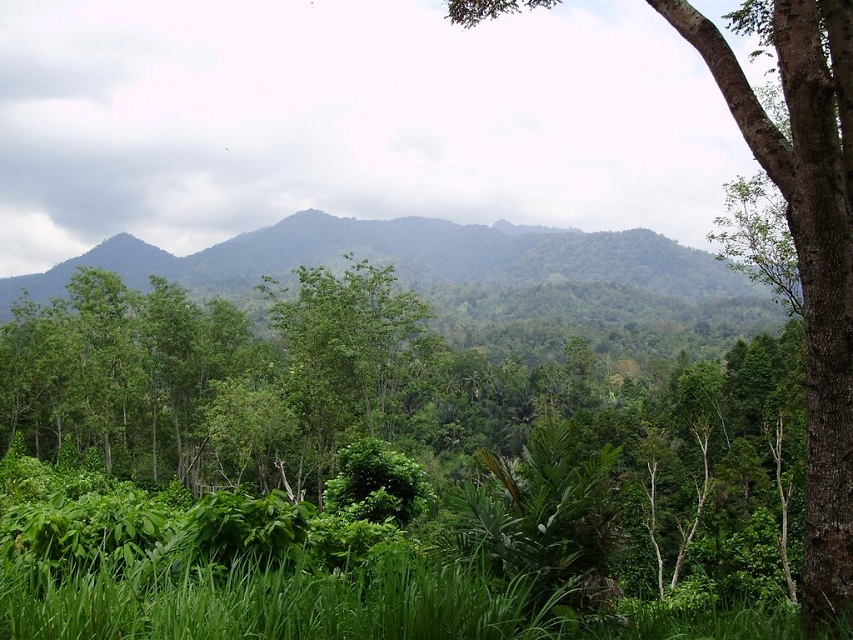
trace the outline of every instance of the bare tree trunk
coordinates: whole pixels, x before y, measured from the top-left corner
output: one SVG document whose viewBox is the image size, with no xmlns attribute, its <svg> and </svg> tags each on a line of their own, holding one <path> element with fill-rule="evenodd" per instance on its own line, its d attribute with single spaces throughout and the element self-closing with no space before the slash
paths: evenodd
<svg viewBox="0 0 853 640">
<path fill-rule="evenodd" d="M 789 599 L 791 603 L 796 605 L 798 601 L 797 596 L 796 583 L 793 579 L 788 556 L 788 536 L 790 499 L 794 488 L 793 481 L 789 481 L 787 489 L 784 485 L 782 475 L 782 459 L 784 422 L 781 413 L 776 424 L 775 443 L 768 429 L 768 438 L 772 456 L 776 464 L 776 483 L 782 510 L 782 528 L 779 543 L 780 554 L 784 573 L 789 593 Z"/>
<path fill-rule="evenodd" d="M 298 474 L 297 488 L 295 492 L 287 479 L 284 462 L 278 459 L 274 464 L 280 473 L 280 476 L 289 499 L 292 504 L 296 505 L 304 500 L 305 490 L 302 486 L 301 471 L 302 469 L 301 462 Z"/>
<path fill-rule="evenodd" d="M 709 442 L 712 429 L 710 425 L 710 421 L 706 419 L 701 433 L 694 427 L 692 431 L 697 440 L 703 455 L 704 479 L 701 491 L 697 485 L 697 507 L 694 519 L 687 533 L 679 522 L 678 527 L 682 535 L 682 540 L 676 562 L 670 586 L 673 589 L 679 584 L 684 561 L 700 524 L 702 513 L 710 491 L 711 483 L 709 460 Z"/>
<path fill-rule="evenodd" d="M 106 471 L 107 475 L 112 475 L 112 457 L 110 437 L 109 430 L 107 429 L 104 434 L 104 459 Z"/>
<path fill-rule="evenodd" d="M 657 578 L 659 593 L 661 599 L 665 598 L 664 583 L 664 565 L 659 545 L 656 537 L 657 525 L 657 495 L 656 491 L 659 472 L 658 461 L 654 460 L 646 464 L 649 471 L 649 485 L 642 484 L 650 505 L 650 518 L 648 523 L 646 524 L 655 553 L 657 562 L 658 570 Z"/>
</svg>

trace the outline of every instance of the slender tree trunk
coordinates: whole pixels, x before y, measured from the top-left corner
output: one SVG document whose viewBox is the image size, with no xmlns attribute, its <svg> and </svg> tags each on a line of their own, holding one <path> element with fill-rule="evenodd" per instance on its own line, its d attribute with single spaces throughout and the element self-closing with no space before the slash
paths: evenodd
<svg viewBox="0 0 853 640">
<path fill-rule="evenodd" d="M 664 583 L 664 565 L 659 545 L 656 537 L 657 525 L 657 495 L 656 491 L 657 487 L 657 480 L 659 472 L 658 461 L 654 460 L 646 464 L 649 471 L 649 487 L 643 486 L 650 504 L 650 516 L 649 521 L 646 526 L 649 532 L 651 542 L 654 548 L 657 562 L 658 572 L 657 579 L 660 599 L 665 598 Z"/>
<path fill-rule="evenodd" d="M 57 437 L 57 457 L 62 445 L 62 426 L 61 415 L 55 408 L 54 412 L 55 430 Z"/>
<path fill-rule="evenodd" d="M 782 511 L 782 526 L 779 544 L 781 560 L 791 603 L 796 605 L 798 601 L 797 596 L 796 583 L 792 576 L 788 554 L 788 537 L 790 500 L 793 490 L 793 482 L 789 481 L 787 490 L 784 485 L 782 475 L 782 463 L 784 422 L 780 414 L 777 423 L 775 437 L 775 443 L 768 431 L 768 437 L 772 456 L 776 465 L 776 483 Z"/>
<path fill-rule="evenodd" d="M 104 436 L 104 461 L 107 475 L 112 475 L 112 455 L 110 437 L 109 431 L 105 429 Z"/>
<path fill-rule="evenodd" d="M 184 454 L 180 426 L 180 422 L 177 416 L 176 411 L 177 407 L 173 405 L 173 424 L 175 431 L 175 435 L 177 462 L 177 473 L 179 481 L 183 483 L 187 486 L 187 481 L 188 481 L 184 458 Z"/>
<path fill-rule="evenodd" d="M 706 419 L 701 433 L 694 427 L 693 432 L 701 449 L 703 456 L 704 479 L 702 488 L 697 487 L 697 506 L 694 519 L 688 531 L 686 532 L 679 523 L 679 529 L 682 535 L 682 540 L 673 573 L 670 586 L 673 590 L 678 584 L 681 577 L 681 571 L 689 548 L 698 530 L 706 501 L 710 492 L 711 484 L 709 453 L 709 444 L 711 432 L 710 422 Z"/>
</svg>

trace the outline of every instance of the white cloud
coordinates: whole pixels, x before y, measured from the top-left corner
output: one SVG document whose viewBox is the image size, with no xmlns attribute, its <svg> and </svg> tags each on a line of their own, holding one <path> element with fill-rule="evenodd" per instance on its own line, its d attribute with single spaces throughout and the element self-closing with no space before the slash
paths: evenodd
<svg viewBox="0 0 853 640">
<path fill-rule="evenodd" d="M 38 81 L 13 75 L 0 95 L 0 134 L 10 142 L 0 153 L 0 185 L 6 217 L 25 229 L 36 208 L 67 257 L 80 253 L 80 237 L 90 244 L 124 230 L 182 256 L 238 233 L 271 224 L 301 208 L 316 206 L 336 215 L 379 218 L 415 214 L 488 224 L 501 217 L 518 222 L 580 227 L 587 230 L 647 227 L 699 247 L 722 203 L 721 183 L 754 166 L 722 100 L 698 57 L 642 1 L 630 0 L 562 5 L 558 10 L 514 14 L 467 31 L 450 24 L 435 0 L 266 0 L 240 5 L 226 1 L 80 0 L 73 2 L 20 3 L 0 32 L 0 78 L 13 52 L 38 73 Z M 0 261 L 0 275 L 43 268 L 46 262 L 21 258 L 16 266 Z M 0 252 L 15 254 L 13 239 L 3 237 Z M 720 2 L 705 2 L 710 15 L 723 12 Z"/>
<path fill-rule="evenodd" d="M 39 211 L 11 211 L 0 207 L 0 226 L 3 230 L 3 250 L 0 254 L 0 273 L 5 277 L 45 271 L 68 258 L 85 252 L 90 247 L 85 243 L 80 241 L 65 229 L 57 227 L 46 213 Z"/>
</svg>

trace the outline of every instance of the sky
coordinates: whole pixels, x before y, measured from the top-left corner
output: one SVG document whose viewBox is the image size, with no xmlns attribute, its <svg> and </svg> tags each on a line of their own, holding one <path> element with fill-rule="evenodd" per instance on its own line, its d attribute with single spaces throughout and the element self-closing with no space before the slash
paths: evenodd
<svg viewBox="0 0 853 640">
<path fill-rule="evenodd" d="M 302 209 L 317 208 L 339 217 L 389 219 L 415 215 L 489 226 L 497 220 L 597 231 L 646 227 L 688 246 L 712 250 L 705 238 L 724 209 L 723 183 L 759 170 L 699 56 L 642 0 L 571 0 L 554 10 L 525 11 L 466 30 L 447 21 L 443 0 L 122 0 L 2 0 L 0 30 L 0 277 L 42 272 L 123 231 L 177 255 L 188 255 L 240 234 L 273 224 Z M 736 7 L 735 1 L 696 0 L 695 7 L 715 19 Z M 732 45 L 744 61 L 755 43 L 731 36 Z M 765 82 L 764 68 L 744 62 L 754 83 Z"/>
</svg>

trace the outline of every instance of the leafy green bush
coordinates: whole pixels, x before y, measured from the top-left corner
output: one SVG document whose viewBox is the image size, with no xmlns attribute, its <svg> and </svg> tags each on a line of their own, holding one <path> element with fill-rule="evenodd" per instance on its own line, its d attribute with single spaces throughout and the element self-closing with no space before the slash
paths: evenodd
<svg viewBox="0 0 853 640">
<path fill-rule="evenodd" d="M 0 462 L 0 488 L 2 504 L 7 507 L 20 502 L 43 501 L 62 488 L 62 481 L 51 466 L 36 459 L 25 455 L 18 448 L 13 446 Z"/>
<path fill-rule="evenodd" d="M 365 520 L 350 520 L 337 515 L 321 514 L 311 520 L 311 530 L 309 535 L 311 554 L 318 567 L 330 570 L 353 568 L 382 553 L 388 553 L 397 550 L 411 550 L 412 545 L 403 535 L 402 531 L 391 522 L 376 523 Z"/>
<path fill-rule="evenodd" d="M 433 490 L 425 478 L 425 474 L 421 466 L 403 454 L 390 450 L 385 442 L 374 438 L 362 438 L 339 452 L 340 474 L 327 482 L 324 497 L 326 511 L 351 520 L 367 520 L 378 524 L 392 518 L 399 526 L 404 526 L 424 511 L 434 498 Z"/>
<path fill-rule="evenodd" d="M 89 493 L 78 500 L 70 500 L 61 494 L 55 494 L 51 500 L 37 503 L 19 503 L 8 510 L 0 520 L 0 548 L 7 559 L 64 568 L 83 566 L 95 567 L 106 559 L 126 565 L 146 556 L 146 552 L 158 542 L 163 543 L 170 535 L 164 512 L 149 500 L 146 494 L 136 489 L 129 483 L 116 483 L 112 492 L 104 495 Z"/>
<path fill-rule="evenodd" d="M 191 491 L 187 488 L 174 476 L 163 490 L 153 497 L 155 501 L 166 506 L 169 509 L 175 511 L 187 511 L 194 505 L 195 499 Z"/>
<path fill-rule="evenodd" d="M 278 566 L 295 558 L 307 542 L 310 518 L 315 514 L 315 508 L 308 503 L 291 505 L 285 492 L 274 490 L 265 497 L 256 499 L 237 493 L 223 491 L 208 495 L 187 512 L 174 538 L 165 549 L 192 563 L 215 563 L 229 568 L 238 560 L 249 558 L 266 566 Z"/>
<path fill-rule="evenodd" d="M 764 507 L 760 507 L 752 514 L 744 528 L 728 535 L 704 536 L 698 539 L 690 557 L 696 571 L 709 575 L 715 587 L 715 595 L 729 602 L 745 601 L 760 607 L 774 607 L 788 597 L 779 548 L 779 527 L 772 513 Z"/>
</svg>

